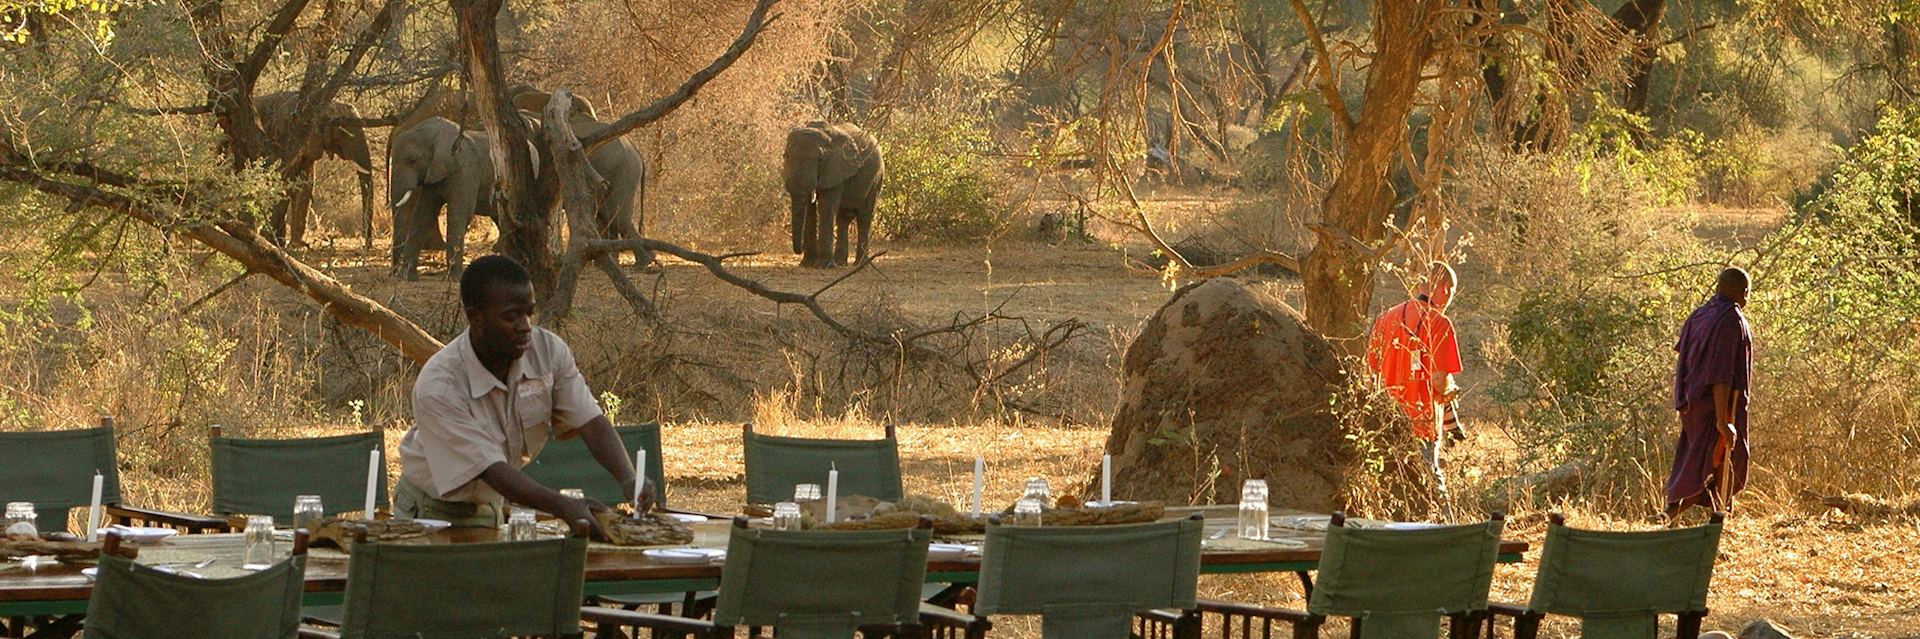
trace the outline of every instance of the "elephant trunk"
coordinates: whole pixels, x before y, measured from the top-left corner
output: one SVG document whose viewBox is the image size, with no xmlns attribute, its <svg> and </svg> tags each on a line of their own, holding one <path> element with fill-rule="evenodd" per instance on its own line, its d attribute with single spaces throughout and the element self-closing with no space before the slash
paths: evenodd
<svg viewBox="0 0 1920 639">
<path fill-rule="evenodd" d="M 797 193 L 790 193 L 791 205 L 792 249 L 795 254 L 802 254 L 807 243 L 811 236 L 811 230 L 807 228 L 808 216 L 808 210 L 812 205 L 812 198 L 811 193 Z"/>
</svg>

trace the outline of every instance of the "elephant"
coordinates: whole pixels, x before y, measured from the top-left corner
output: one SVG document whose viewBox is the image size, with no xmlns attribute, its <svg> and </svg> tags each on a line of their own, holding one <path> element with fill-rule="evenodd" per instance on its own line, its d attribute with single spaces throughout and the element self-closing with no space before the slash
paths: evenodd
<svg viewBox="0 0 1920 639">
<path fill-rule="evenodd" d="M 394 272 L 410 280 L 417 278 L 418 257 L 429 234 L 437 230 L 440 207 L 447 207 L 446 252 L 449 278 L 457 281 L 463 270 L 464 234 L 475 215 L 493 218 L 494 169 L 489 152 L 490 138 L 483 132 L 463 131 L 459 125 L 444 118 L 432 117 L 409 129 L 395 133 L 390 141 L 390 195 L 395 228 L 392 258 Z"/>
<path fill-rule="evenodd" d="M 606 239 L 641 239 L 644 226 L 643 196 L 646 171 L 642 155 L 623 139 L 615 139 L 591 153 L 587 160 L 607 183 L 606 201 L 598 212 L 599 234 Z M 592 135 L 606 129 L 608 125 L 599 121 L 590 102 L 577 95 L 572 97 L 567 121 L 576 136 Z M 551 94 L 524 85 L 509 87 L 512 103 L 523 112 L 537 118 L 542 117 Z M 654 261 L 651 250 L 636 250 L 634 254 L 636 267 L 643 267 Z"/>
<path fill-rule="evenodd" d="M 360 117 L 356 109 L 347 103 L 336 101 L 326 105 L 320 125 L 325 127 L 315 151 L 354 163 L 358 176 L 361 204 L 367 240 L 370 245 L 373 208 L 372 169 L 369 146 L 364 128 L 339 126 L 328 121 L 336 119 L 352 119 Z M 312 170 L 310 166 L 296 177 L 290 195 L 272 215 L 270 225 L 271 236 L 290 245 L 302 245 L 311 199 Z M 275 144 L 283 143 L 292 137 L 290 129 L 301 101 L 297 92 L 280 92 L 255 97 L 255 104 L 264 131 Z"/>
<path fill-rule="evenodd" d="M 783 170 L 784 185 L 791 199 L 792 245 L 794 253 L 802 255 L 801 267 L 833 267 L 846 264 L 849 250 L 848 224 L 858 224 L 858 261 L 867 259 L 871 226 L 885 171 L 881 150 L 873 137 L 852 124 L 831 125 L 823 121 L 813 121 L 789 131 L 786 143 Z"/>
</svg>

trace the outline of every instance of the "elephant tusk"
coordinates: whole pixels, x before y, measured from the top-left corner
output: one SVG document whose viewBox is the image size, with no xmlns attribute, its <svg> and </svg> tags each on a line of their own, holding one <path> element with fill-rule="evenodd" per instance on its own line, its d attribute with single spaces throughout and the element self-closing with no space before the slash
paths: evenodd
<svg viewBox="0 0 1920 639">
<path fill-rule="evenodd" d="M 413 193 L 411 189 L 404 193 L 401 199 L 393 204 L 391 208 L 396 209 L 396 210 L 405 205 L 411 198 Z"/>
</svg>

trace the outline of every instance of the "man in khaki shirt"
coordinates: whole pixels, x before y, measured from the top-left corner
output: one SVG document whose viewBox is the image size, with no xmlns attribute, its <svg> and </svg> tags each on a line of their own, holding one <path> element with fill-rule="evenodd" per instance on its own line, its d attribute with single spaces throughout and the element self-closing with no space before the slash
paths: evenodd
<svg viewBox="0 0 1920 639">
<path fill-rule="evenodd" d="M 559 336 L 532 325 L 535 309 L 529 272 L 506 256 L 490 255 L 474 261 L 462 276 L 460 290 L 470 328 L 435 354 L 422 369 L 413 389 L 414 424 L 400 442 L 402 473 L 395 497 L 395 510 L 401 516 L 450 520 L 457 526 L 494 526 L 500 499 L 555 514 L 579 532 L 599 530 L 590 513 L 607 507 L 594 501 L 568 498 L 532 480 L 519 470 L 536 456 L 551 437 L 581 436 L 594 457 L 626 491 L 632 501 L 635 470 L 609 420 L 604 416 L 578 370 L 572 352 Z M 652 486 L 647 485 L 639 497 L 643 507 L 651 502 Z"/>
</svg>

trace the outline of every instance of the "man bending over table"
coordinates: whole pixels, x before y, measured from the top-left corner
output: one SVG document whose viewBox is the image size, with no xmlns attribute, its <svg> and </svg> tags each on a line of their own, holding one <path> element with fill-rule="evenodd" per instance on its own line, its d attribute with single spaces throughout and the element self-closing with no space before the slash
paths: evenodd
<svg viewBox="0 0 1920 639">
<path fill-rule="evenodd" d="M 582 437 L 593 456 L 633 498 L 634 468 L 615 431 L 590 392 L 565 341 L 553 333 L 533 325 L 536 312 L 529 271 L 509 257 L 488 254 L 469 265 L 460 281 L 460 293 L 469 329 L 438 351 L 423 368 L 413 388 L 414 423 L 400 442 L 402 472 L 394 500 L 396 513 L 403 517 L 443 519 L 465 527 L 496 526 L 500 498 L 558 516 L 578 533 L 604 535 L 590 513 L 607 507 L 589 499 L 570 499 L 528 477 L 519 470 L 536 457 L 551 436 Z M 642 506 L 650 505 L 653 487 L 648 484 L 639 496 Z"/>
</svg>

